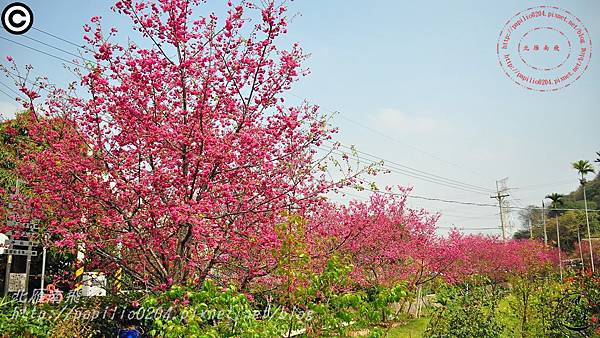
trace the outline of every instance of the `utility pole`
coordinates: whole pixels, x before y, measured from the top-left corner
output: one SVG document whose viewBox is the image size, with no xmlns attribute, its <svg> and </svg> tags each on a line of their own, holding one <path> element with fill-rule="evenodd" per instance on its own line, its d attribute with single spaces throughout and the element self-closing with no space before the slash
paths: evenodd
<svg viewBox="0 0 600 338">
<path fill-rule="evenodd" d="M 581 270 L 582 276 L 584 273 L 584 262 L 582 248 L 580 232 L 580 226 L 578 223 L 577 228 L 577 234 L 579 251 L 581 264 Z"/>
<path fill-rule="evenodd" d="M 42 270 L 41 275 L 40 292 L 40 296 L 43 296 L 44 292 L 45 276 L 46 264 L 47 252 L 46 245 L 47 244 L 43 243 L 43 247 Z"/>
<path fill-rule="evenodd" d="M 547 246 L 548 239 L 546 227 L 545 216 L 545 205 L 543 199 L 542 202 L 542 224 L 543 228 L 544 242 L 545 246 Z"/>
<path fill-rule="evenodd" d="M 12 253 L 7 255 L 7 260 L 5 276 L 4 297 L 7 297 L 10 284 L 11 269 L 12 265 L 13 257 Z M 18 196 L 19 192 L 19 182 L 18 178 L 15 182 L 15 195 Z M 8 249 L 13 249 L 13 246 L 12 241 L 9 240 L 9 244 Z M 13 236 L 11 234 L 10 239 L 13 239 Z M 8 208 L 12 208 L 11 204 Z"/>
<path fill-rule="evenodd" d="M 560 234 L 559 225 L 558 214 L 555 215 L 556 221 L 557 240 L 558 250 L 559 265 L 560 273 L 560 277 L 562 283 L 563 277 L 563 273 L 562 260 L 561 251 Z"/>
<path fill-rule="evenodd" d="M 528 220 L 528 223 L 530 235 L 530 239 L 533 239 L 533 232 L 532 225 L 531 216 Z"/>
<path fill-rule="evenodd" d="M 31 240 L 32 240 L 30 236 L 28 236 L 29 238 L 28 243 L 29 243 L 27 251 L 26 265 L 25 278 L 25 298 L 28 299 L 29 287 L 29 282 L 31 267 L 32 255 L 32 251 L 33 249 Z"/>
<path fill-rule="evenodd" d="M 498 201 L 500 213 L 500 217 L 503 241 L 506 242 L 507 240 L 506 226 L 504 209 L 503 204 L 503 200 L 504 198 L 509 196 L 509 194 L 505 192 L 508 190 L 504 186 L 501 190 L 499 186 L 499 181 L 496 181 L 497 194 L 490 197 L 490 198 L 499 200 Z M 500 181 L 506 182 L 506 178 Z"/>
<path fill-rule="evenodd" d="M 593 253 L 592 240 L 591 236 L 589 219 L 588 212 L 587 199 L 586 195 L 585 182 L 582 182 L 582 188 L 583 192 L 584 202 L 586 221 L 587 227 L 588 239 L 590 254 L 591 265 L 592 273 L 596 272 L 595 271 L 595 267 Z"/>
</svg>

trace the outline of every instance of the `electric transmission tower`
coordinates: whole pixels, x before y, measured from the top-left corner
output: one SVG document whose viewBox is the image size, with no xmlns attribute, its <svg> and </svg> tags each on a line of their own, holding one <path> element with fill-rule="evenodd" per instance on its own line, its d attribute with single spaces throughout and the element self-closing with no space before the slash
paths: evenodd
<svg viewBox="0 0 600 338">
<path fill-rule="evenodd" d="M 491 198 L 496 199 L 498 202 L 500 213 L 500 219 L 502 234 L 503 241 L 507 241 L 507 226 L 508 222 L 507 217 L 509 204 L 506 198 L 509 196 L 508 191 L 507 183 L 508 177 L 503 179 L 496 181 L 496 186 L 497 190 L 496 195 L 491 196 Z"/>
</svg>

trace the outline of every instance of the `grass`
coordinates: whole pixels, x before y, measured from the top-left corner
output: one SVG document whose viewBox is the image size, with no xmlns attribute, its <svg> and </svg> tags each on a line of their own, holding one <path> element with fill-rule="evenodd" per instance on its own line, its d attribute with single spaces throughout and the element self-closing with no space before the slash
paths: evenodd
<svg viewBox="0 0 600 338">
<path fill-rule="evenodd" d="M 504 336 L 509 337 L 512 335 L 520 334 L 520 326 L 521 324 L 517 316 L 514 312 L 514 309 L 512 309 L 510 303 L 514 301 L 514 295 L 508 295 L 498 302 L 497 312 L 499 317 L 499 321 L 504 324 L 506 328 L 505 331 Z"/>
<path fill-rule="evenodd" d="M 422 335 L 426 329 L 430 319 L 426 317 L 421 318 L 413 319 L 408 321 L 405 325 L 398 326 L 391 328 L 386 338 L 409 338 L 422 337 Z"/>
</svg>

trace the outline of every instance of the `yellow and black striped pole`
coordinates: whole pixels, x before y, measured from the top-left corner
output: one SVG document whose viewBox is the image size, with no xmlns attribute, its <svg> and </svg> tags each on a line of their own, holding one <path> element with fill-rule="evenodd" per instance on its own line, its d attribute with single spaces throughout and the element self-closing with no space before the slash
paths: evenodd
<svg viewBox="0 0 600 338">
<path fill-rule="evenodd" d="M 114 288 L 116 293 L 119 293 L 121 289 L 122 283 L 122 268 L 120 267 L 118 267 L 114 275 Z"/>
<path fill-rule="evenodd" d="M 83 250 L 83 245 L 80 245 L 78 248 L 75 267 L 75 290 L 77 291 L 81 291 L 83 287 L 83 276 L 82 276 L 84 272 L 84 261 L 85 255 Z"/>
<path fill-rule="evenodd" d="M 114 274 L 114 280 L 113 284 L 115 292 L 115 293 L 119 293 L 121 291 L 122 283 L 122 269 L 121 265 L 119 265 L 116 270 Z M 118 241 L 117 246 L 117 256 L 120 261 L 121 257 L 122 247 L 122 243 Z"/>
</svg>

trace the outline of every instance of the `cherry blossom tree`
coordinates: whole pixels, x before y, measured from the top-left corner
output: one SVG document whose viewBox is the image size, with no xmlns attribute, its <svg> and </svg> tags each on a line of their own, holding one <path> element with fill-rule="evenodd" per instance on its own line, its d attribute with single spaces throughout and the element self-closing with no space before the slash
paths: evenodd
<svg viewBox="0 0 600 338">
<path fill-rule="evenodd" d="M 451 283 L 460 283 L 474 275 L 486 277 L 498 282 L 506 280 L 511 275 L 540 271 L 557 266 L 556 252 L 537 241 L 510 241 L 505 243 L 496 236 L 467 235 L 453 229 L 446 237 L 436 233 L 436 223 L 439 216 L 420 209 L 411 209 L 406 205 L 410 188 L 400 188 L 400 194 L 390 194 L 386 191 L 372 195 L 368 201 L 352 201 L 346 206 L 331 204 L 323 204 L 322 208 L 312 220 L 311 241 L 315 257 L 322 256 L 327 257 L 333 253 L 346 258 L 354 266 L 353 277 L 356 282 L 365 286 L 390 285 L 406 280 L 411 286 L 418 286 L 436 279 L 441 279 Z"/>
<path fill-rule="evenodd" d="M 368 201 L 352 201 L 347 206 L 330 204 L 325 204 L 312 221 L 311 242 L 317 253 L 326 256 L 335 253 L 348 259 L 354 266 L 353 276 L 358 283 L 369 286 L 378 285 L 388 285 L 413 278 L 419 269 L 436 259 L 429 250 L 439 244 L 435 232 L 435 226 L 438 216 L 421 209 L 417 210 L 406 207 L 407 195 L 410 189 L 403 188 L 399 196 L 377 193 L 373 194 Z"/>
<path fill-rule="evenodd" d="M 455 263 L 452 272 L 453 280 L 459 282 L 473 275 L 483 276 L 498 282 L 506 281 L 511 276 L 519 274 L 537 274 L 558 268 L 557 253 L 555 249 L 546 246 L 538 240 L 512 240 L 505 243 L 496 236 L 486 236 L 479 234 L 468 235 L 456 233 L 452 239 L 461 254 Z"/>
<path fill-rule="evenodd" d="M 81 80 L 64 89 L 29 85 L 21 80 L 21 90 L 28 98 L 26 106 L 36 118 L 29 131 L 35 140 L 47 145 L 42 151 L 29 153 L 20 173 L 34 193 L 27 206 L 33 217 L 41 219 L 55 240 L 54 245 L 85 251 L 89 266 L 111 272 L 118 264 L 134 279 L 151 287 L 164 287 L 174 283 L 198 282 L 210 277 L 222 282 L 244 283 L 269 273 L 274 264 L 272 254 L 279 244 L 274 227 L 290 213 L 305 212 L 318 204 L 320 194 L 352 182 L 352 177 L 344 176 L 334 182 L 325 175 L 324 156 L 319 156 L 316 149 L 333 133 L 316 107 L 305 103 L 298 106 L 286 106 L 284 95 L 296 80 L 308 72 L 300 67 L 305 55 L 297 44 L 280 50 L 278 40 L 287 30 L 286 8 L 271 1 L 258 5 L 248 2 L 228 5 L 227 17 L 220 21 L 215 14 L 201 16 L 203 3 L 197 0 L 117 1 L 113 10 L 129 17 L 148 47 L 133 42 L 123 45 L 117 43 L 118 29 L 103 29 L 100 17 L 92 17 L 90 25 L 84 25 L 87 55 L 94 62 L 84 62 L 74 70 Z M 40 89 L 48 92 L 40 105 Z"/>
</svg>

